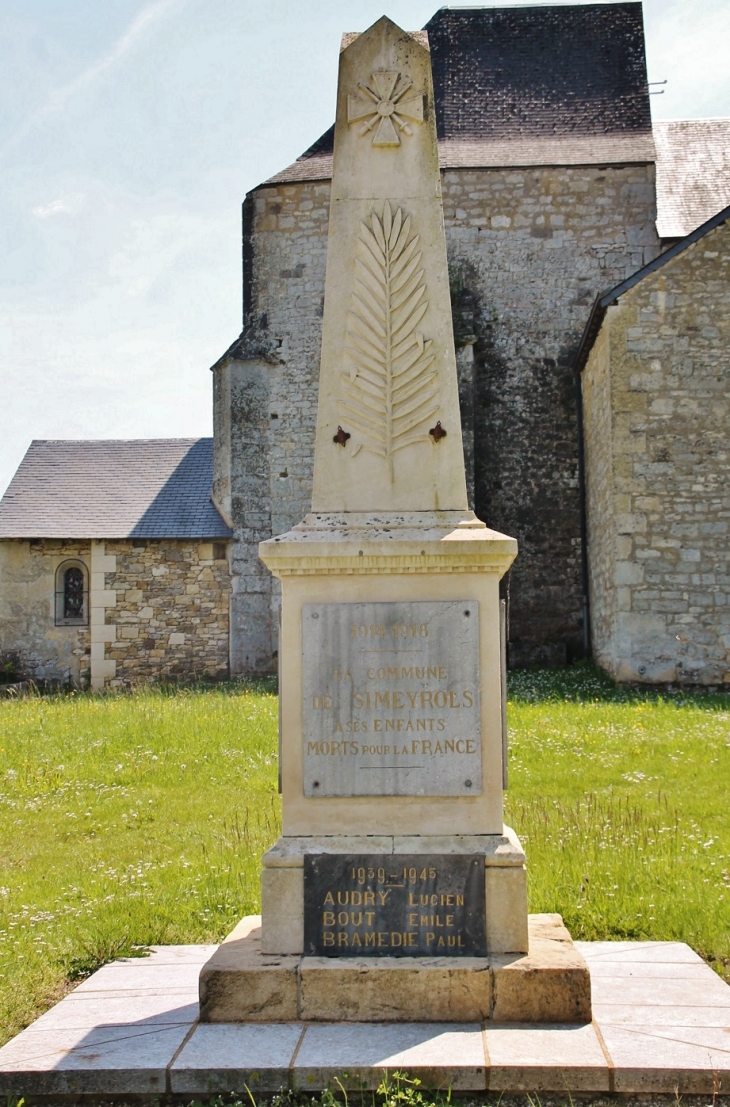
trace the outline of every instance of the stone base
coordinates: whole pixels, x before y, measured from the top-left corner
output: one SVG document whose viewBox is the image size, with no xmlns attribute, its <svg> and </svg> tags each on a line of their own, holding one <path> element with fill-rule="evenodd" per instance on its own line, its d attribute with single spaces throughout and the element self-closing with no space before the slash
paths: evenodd
<svg viewBox="0 0 730 1107">
<path fill-rule="evenodd" d="M 576 950 L 559 914 L 529 916 L 529 953 L 493 955 L 483 958 L 321 958 L 292 955 L 269 955 L 262 952 L 260 916 L 245 917 L 203 967 L 200 974 L 200 1021 L 210 1023 L 285 1022 L 413 1022 L 586 1023 L 591 1021 L 590 973 L 582 955 Z"/>
<path fill-rule="evenodd" d="M 262 884 L 262 924 L 261 949 L 265 955 L 304 954 L 304 858 L 306 854 L 382 854 L 388 857 L 400 854 L 478 854 L 485 858 L 485 910 L 487 955 L 525 953 L 528 948 L 527 910 L 527 883 L 524 852 L 514 831 L 505 825 L 502 834 L 431 836 L 386 835 L 354 836 L 335 835 L 306 837 L 282 836 L 263 857 Z"/>
</svg>

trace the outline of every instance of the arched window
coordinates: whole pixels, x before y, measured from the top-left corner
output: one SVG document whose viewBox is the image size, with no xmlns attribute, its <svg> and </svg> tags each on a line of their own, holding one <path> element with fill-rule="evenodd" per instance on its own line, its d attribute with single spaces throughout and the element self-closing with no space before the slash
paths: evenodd
<svg viewBox="0 0 730 1107">
<path fill-rule="evenodd" d="M 86 625 L 88 621 L 88 573 L 85 564 L 79 560 L 66 560 L 59 565 L 56 572 L 55 597 L 55 625 Z"/>
</svg>

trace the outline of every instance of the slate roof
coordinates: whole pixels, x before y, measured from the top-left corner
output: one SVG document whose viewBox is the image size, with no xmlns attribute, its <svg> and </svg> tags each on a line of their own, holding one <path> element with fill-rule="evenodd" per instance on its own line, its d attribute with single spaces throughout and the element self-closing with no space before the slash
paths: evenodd
<svg viewBox="0 0 730 1107">
<path fill-rule="evenodd" d="M 171 439 L 88 441 L 33 441 L 0 503 L 0 538 L 44 537 L 49 538 L 224 538 L 232 534 L 211 501 L 213 470 L 213 439 Z"/>
<path fill-rule="evenodd" d="M 657 156 L 657 230 L 660 238 L 682 238 L 702 224 L 730 202 L 730 118 L 710 118 L 712 119 L 661 120 L 654 122 L 654 133 Z"/>
<path fill-rule="evenodd" d="M 442 168 L 624 163 L 654 161 L 641 6 L 639 2 L 503 8 L 440 9 L 426 25 L 431 50 L 440 163 Z M 331 178 L 334 128 L 330 129 L 293 164 L 264 183 L 269 184 Z"/>
<path fill-rule="evenodd" d="M 426 25 L 431 49 L 438 138 L 507 139 L 564 135 L 600 135 L 611 133 L 650 135 L 651 129 L 641 2 L 624 3 L 439 10 Z"/>
<path fill-rule="evenodd" d="M 576 358 L 575 365 L 576 371 L 581 372 L 586 365 L 590 352 L 597 337 L 609 306 L 617 302 L 619 298 L 646 277 L 661 268 L 718 227 L 730 219 L 730 205 L 723 209 L 621 283 L 599 295 L 594 304 L 583 334 Z"/>
</svg>

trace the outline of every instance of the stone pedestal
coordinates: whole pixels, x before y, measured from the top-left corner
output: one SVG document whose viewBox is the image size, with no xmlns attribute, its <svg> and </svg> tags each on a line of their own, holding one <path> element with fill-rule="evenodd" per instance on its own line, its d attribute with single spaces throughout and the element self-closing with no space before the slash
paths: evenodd
<svg viewBox="0 0 730 1107">
<path fill-rule="evenodd" d="M 369 1022 L 586 1023 L 591 1021 L 590 975 L 585 960 L 573 945 L 559 915 L 529 916 L 530 954 L 496 955 L 484 958 L 332 958 L 265 954 L 261 947 L 261 918 L 255 915 L 243 919 L 202 970 L 200 984 L 200 1018 L 202 1023 L 271 1022 Z"/>
<path fill-rule="evenodd" d="M 489 529 L 468 510 L 428 44 L 423 34 L 408 35 L 384 17 L 361 36 L 349 36 L 341 53 L 326 276 L 312 511 L 297 527 L 259 545 L 259 557 L 281 583 L 280 740 L 283 835 L 263 859 L 261 927 L 245 919 L 201 975 L 201 1018 L 210 1021 L 362 1020 L 369 1021 L 574 1021 L 591 1017 L 588 972 L 557 917 L 528 928 L 525 858 L 516 836 L 503 825 L 505 707 L 499 582 L 517 554 L 516 540 Z"/>
<path fill-rule="evenodd" d="M 397 856 L 478 856 L 484 867 L 485 954 L 528 951 L 525 857 L 515 834 L 503 826 L 502 790 L 503 766 L 501 669 L 498 582 L 516 554 L 516 541 L 488 529 L 468 511 L 374 515 L 359 513 L 311 515 L 286 534 L 261 545 L 261 557 L 282 583 L 281 702 L 283 836 L 264 857 L 262 881 L 262 949 L 267 955 L 304 953 L 304 859 L 306 855 L 381 855 L 395 864 Z M 329 604 L 344 617 L 345 641 L 337 624 L 317 630 L 315 655 L 307 651 L 306 618 L 330 620 Z M 374 612 L 375 623 L 359 623 L 363 612 Z M 407 637 L 393 638 L 393 628 L 401 625 Z"/>
<path fill-rule="evenodd" d="M 304 954 L 304 855 L 382 855 L 384 862 L 397 862 L 398 855 L 429 856 L 479 855 L 485 868 L 486 949 L 489 954 L 527 952 L 528 946 L 525 856 L 513 831 L 505 826 L 503 835 L 455 835 L 343 836 L 281 837 L 274 847 L 264 855 L 262 879 L 262 913 L 266 922 L 261 934 L 262 951 L 267 954 Z"/>
</svg>

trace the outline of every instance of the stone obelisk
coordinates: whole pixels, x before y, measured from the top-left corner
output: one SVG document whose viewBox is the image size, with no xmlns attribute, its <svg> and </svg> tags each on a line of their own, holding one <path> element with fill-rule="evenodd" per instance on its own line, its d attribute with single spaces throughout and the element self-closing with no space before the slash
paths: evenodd
<svg viewBox="0 0 730 1107">
<path fill-rule="evenodd" d="M 260 545 L 260 556 L 282 583 L 281 676 L 283 836 L 263 861 L 263 951 L 274 953 L 325 952 L 334 933 L 335 950 L 350 955 L 363 948 L 351 928 L 345 940 L 338 923 L 305 946 L 305 857 L 479 855 L 486 889 L 486 934 L 482 952 L 527 949 L 527 923 L 524 856 L 514 836 L 503 828 L 499 613 L 498 582 L 516 555 L 516 541 L 489 530 L 468 510 L 462 445 L 429 47 L 425 35 L 404 33 L 385 17 L 342 49 L 340 63 L 324 311 L 312 512 L 292 531 Z M 414 951 L 444 953 L 434 929 L 417 920 Z"/>
<path fill-rule="evenodd" d="M 281 581 L 280 728 L 283 834 L 262 860 L 262 918 L 244 918 L 200 973 L 202 1021 L 352 1020 L 481 1021 L 486 1018 L 555 1021 L 591 1018 L 588 971 L 554 916 L 528 941 L 525 858 L 516 836 L 503 825 L 503 765 L 499 580 L 516 556 L 516 540 L 487 529 L 467 506 L 428 42 L 424 33 L 407 34 L 384 17 L 361 36 L 347 36 L 340 58 L 312 510 L 298 526 L 260 545 L 260 558 Z"/>
</svg>

